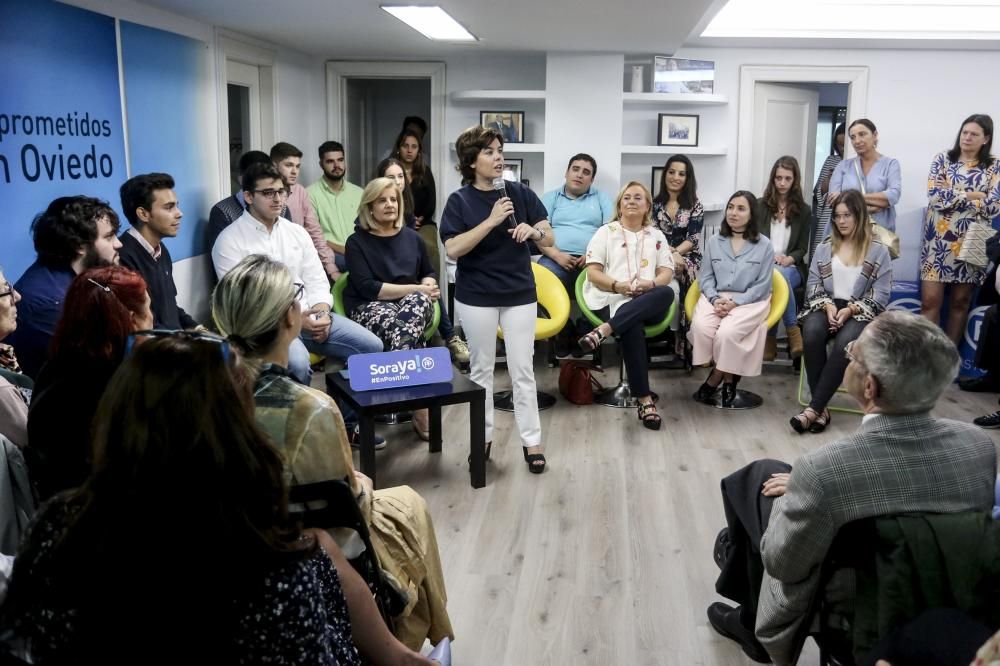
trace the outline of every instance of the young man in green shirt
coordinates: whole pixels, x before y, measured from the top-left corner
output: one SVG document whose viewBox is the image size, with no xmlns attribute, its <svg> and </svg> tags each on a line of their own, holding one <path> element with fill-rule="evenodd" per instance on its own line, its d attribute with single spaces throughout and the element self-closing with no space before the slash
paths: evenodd
<svg viewBox="0 0 1000 666">
<path fill-rule="evenodd" d="M 335 141 L 327 141 L 320 145 L 318 151 L 320 165 L 323 171 L 323 176 L 308 188 L 309 197 L 318 217 L 327 243 L 334 252 L 337 266 L 341 272 L 348 270 L 344 256 L 346 239 L 353 233 L 363 190 L 356 185 L 346 180 L 345 150 L 342 144 Z"/>
</svg>

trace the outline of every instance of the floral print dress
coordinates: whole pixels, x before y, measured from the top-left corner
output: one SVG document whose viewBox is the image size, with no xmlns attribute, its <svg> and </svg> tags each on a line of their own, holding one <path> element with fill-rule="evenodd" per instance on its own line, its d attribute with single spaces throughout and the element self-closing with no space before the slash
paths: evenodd
<svg viewBox="0 0 1000 666">
<path fill-rule="evenodd" d="M 654 203 L 652 213 L 653 222 L 664 234 L 668 243 L 672 248 L 676 248 L 682 243 L 686 241 L 691 243 L 692 248 L 684 257 L 687 264 L 687 271 L 685 275 L 676 275 L 679 282 L 687 287 L 697 277 L 701 264 L 701 238 L 704 221 L 703 207 L 699 200 L 691 209 L 678 208 L 675 218 L 671 219 L 666 204 Z"/>
<path fill-rule="evenodd" d="M 933 159 L 927 183 L 928 199 L 921 256 L 920 274 L 923 281 L 982 285 L 985 278 L 986 268 L 967 264 L 958 258 L 965 233 L 971 223 L 977 219 L 989 224 L 993 218 L 1000 216 L 1000 160 L 994 159 L 989 167 L 983 168 L 980 162 L 952 162 L 944 152 Z M 974 201 L 967 199 L 966 193 L 972 191 L 986 193 L 986 199 Z"/>
</svg>

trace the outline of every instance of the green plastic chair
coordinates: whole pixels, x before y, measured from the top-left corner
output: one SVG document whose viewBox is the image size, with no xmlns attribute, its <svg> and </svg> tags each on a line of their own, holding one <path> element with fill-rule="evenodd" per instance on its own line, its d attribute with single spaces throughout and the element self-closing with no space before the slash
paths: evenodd
<svg viewBox="0 0 1000 666">
<path fill-rule="evenodd" d="M 617 385 L 606 389 L 595 396 L 594 401 L 599 404 L 612 407 L 625 408 L 635 408 L 638 403 L 637 398 L 632 395 L 625 372 L 623 355 L 619 353 L 619 381 Z M 595 327 L 606 322 L 588 307 L 583 296 L 583 287 L 587 277 L 587 270 L 580 272 L 575 284 L 576 301 L 581 312 Z M 643 327 L 646 339 L 660 336 L 674 320 L 677 314 L 677 300 L 675 298 L 662 321 Z"/>
<path fill-rule="evenodd" d="M 334 312 L 342 316 L 347 316 L 344 305 L 343 297 L 343 293 L 346 288 L 349 272 L 343 272 L 332 287 L 333 307 Z M 424 333 L 424 339 L 429 341 L 433 336 L 437 330 L 440 322 L 441 312 L 439 300 L 434 300 L 434 313 L 432 319 Z"/>
</svg>

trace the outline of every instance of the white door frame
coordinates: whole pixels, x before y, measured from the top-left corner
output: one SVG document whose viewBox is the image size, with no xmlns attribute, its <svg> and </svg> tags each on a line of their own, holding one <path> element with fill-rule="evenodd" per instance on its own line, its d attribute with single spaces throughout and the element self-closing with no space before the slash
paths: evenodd
<svg viewBox="0 0 1000 666">
<path fill-rule="evenodd" d="M 754 97 L 756 82 L 793 83 L 799 82 L 838 83 L 848 83 L 848 95 L 847 116 L 849 120 L 864 117 L 867 109 L 869 68 L 864 66 L 759 65 L 743 65 L 740 69 L 740 93 L 736 184 L 749 182 L 752 170 L 751 160 L 754 119 Z M 849 142 L 845 147 L 845 156 L 850 147 Z"/>
<path fill-rule="evenodd" d="M 351 140 L 346 135 L 347 119 L 346 98 L 348 78 L 429 79 L 431 86 L 430 105 L 432 114 L 428 124 L 432 128 L 434 140 L 431 148 L 431 163 L 440 170 L 446 163 L 444 135 L 446 96 L 445 64 L 441 62 L 328 61 L 326 65 L 328 118 L 327 123 L 328 138 L 345 142 Z M 439 200 L 437 210 L 443 210 Z M 439 189 L 438 198 L 443 193 Z"/>
<path fill-rule="evenodd" d="M 231 34 L 218 30 L 215 37 L 216 45 L 216 81 L 218 112 L 218 134 L 220 159 L 219 182 L 219 191 L 223 197 L 230 192 L 230 176 L 228 120 L 227 59 L 258 67 L 260 74 L 260 146 L 246 146 L 245 150 L 258 149 L 267 153 L 275 142 L 276 128 L 278 124 L 277 83 L 275 71 L 276 52 L 272 49 L 262 47 L 242 41 Z"/>
</svg>

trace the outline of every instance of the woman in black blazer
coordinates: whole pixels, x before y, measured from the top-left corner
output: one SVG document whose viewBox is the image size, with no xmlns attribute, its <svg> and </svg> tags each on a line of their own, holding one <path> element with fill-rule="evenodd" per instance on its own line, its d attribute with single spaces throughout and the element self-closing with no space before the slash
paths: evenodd
<svg viewBox="0 0 1000 666">
<path fill-rule="evenodd" d="M 806 256 L 808 252 L 811 221 L 811 208 L 805 203 L 802 193 L 800 170 L 796 158 L 789 156 L 782 156 L 774 163 L 763 195 L 758 201 L 758 217 L 761 221 L 761 233 L 769 238 L 774 248 L 775 268 L 781 272 L 789 287 L 789 300 L 781 320 L 787 331 L 790 357 L 797 358 L 804 352 L 801 331 L 796 320 L 797 306 L 793 290 L 804 284 L 807 271 Z M 764 360 L 771 361 L 776 357 L 776 329 L 770 329 L 765 347 Z"/>
</svg>

